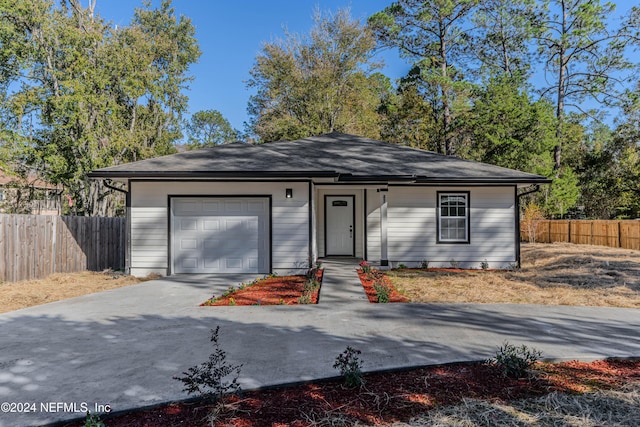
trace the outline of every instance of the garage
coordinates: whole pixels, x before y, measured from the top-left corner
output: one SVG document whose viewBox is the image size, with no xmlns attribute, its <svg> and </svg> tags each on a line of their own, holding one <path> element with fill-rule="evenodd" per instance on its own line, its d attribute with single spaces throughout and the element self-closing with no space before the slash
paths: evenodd
<svg viewBox="0 0 640 427">
<path fill-rule="evenodd" d="M 270 218 L 270 197 L 229 197 L 171 197 L 171 265 L 173 273 L 270 273 L 270 244 L 269 240 Z"/>
</svg>

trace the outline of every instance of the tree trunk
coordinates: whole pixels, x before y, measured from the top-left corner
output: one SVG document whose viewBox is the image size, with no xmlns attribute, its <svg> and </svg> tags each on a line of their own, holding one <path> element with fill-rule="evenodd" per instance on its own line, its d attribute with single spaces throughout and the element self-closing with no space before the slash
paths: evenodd
<svg viewBox="0 0 640 427">
<path fill-rule="evenodd" d="M 556 112 L 557 122 L 556 134 L 557 142 L 554 148 L 554 171 L 556 171 L 556 179 L 558 176 L 561 164 L 562 144 L 563 133 L 564 113 L 565 86 L 566 72 L 566 49 L 564 39 L 564 35 L 568 33 L 567 22 L 567 13 L 564 1 L 561 2 L 562 10 L 562 36 L 560 40 L 559 53 L 559 70 L 558 81 L 557 104 Z"/>
<path fill-rule="evenodd" d="M 447 87 L 447 80 L 448 74 L 446 46 L 446 27 L 441 21 L 439 34 L 440 42 L 439 51 L 441 63 L 440 65 L 441 75 L 443 78 L 443 82 L 440 87 L 441 91 L 443 107 L 443 127 L 444 149 L 444 154 L 452 156 L 455 156 L 456 152 L 455 145 L 450 130 L 452 121 L 451 116 L 449 95 Z"/>
</svg>

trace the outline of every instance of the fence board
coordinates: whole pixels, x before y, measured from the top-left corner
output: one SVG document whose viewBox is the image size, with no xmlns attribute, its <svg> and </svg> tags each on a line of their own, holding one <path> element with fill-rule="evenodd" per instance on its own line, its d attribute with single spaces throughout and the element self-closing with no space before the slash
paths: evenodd
<svg viewBox="0 0 640 427">
<path fill-rule="evenodd" d="M 534 241 L 541 243 L 568 242 L 578 244 L 597 245 L 601 246 L 618 247 L 629 249 L 640 250 L 640 221 L 636 220 L 542 220 L 537 222 L 533 228 L 535 235 Z M 530 241 L 528 228 L 524 226 L 521 229 L 521 241 Z"/>
<path fill-rule="evenodd" d="M 635 221 L 632 220 L 628 221 L 621 221 L 620 226 L 620 243 L 621 247 L 625 248 L 630 249 L 640 250 L 640 221 Z"/>
<path fill-rule="evenodd" d="M 549 222 L 549 242 L 569 242 L 569 235 L 570 237 L 569 228 L 569 221 L 564 220 L 555 221 Z"/>
<path fill-rule="evenodd" d="M 126 224 L 124 218 L 78 217 L 66 217 L 31 215 L 0 214 L 0 281 L 11 282 L 41 278 L 56 272 L 73 272 L 87 270 L 101 271 L 108 268 L 123 269 L 125 265 L 125 240 Z"/>
</svg>

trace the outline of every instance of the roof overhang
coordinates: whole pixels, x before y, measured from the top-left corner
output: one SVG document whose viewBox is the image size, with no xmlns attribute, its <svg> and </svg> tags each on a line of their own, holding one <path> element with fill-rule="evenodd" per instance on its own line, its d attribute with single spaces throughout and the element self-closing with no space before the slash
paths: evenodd
<svg viewBox="0 0 640 427">
<path fill-rule="evenodd" d="M 146 178 L 153 179 L 173 178 L 196 179 L 244 178 L 312 178 L 316 177 L 321 178 L 337 178 L 340 174 L 336 172 L 320 171 L 274 171 L 246 172 L 242 171 L 226 172 L 196 171 L 156 171 L 152 172 L 146 171 L 95 171 L 88 174 L 88 177 L 92 179 L 142 179 Z"/>
</svg>

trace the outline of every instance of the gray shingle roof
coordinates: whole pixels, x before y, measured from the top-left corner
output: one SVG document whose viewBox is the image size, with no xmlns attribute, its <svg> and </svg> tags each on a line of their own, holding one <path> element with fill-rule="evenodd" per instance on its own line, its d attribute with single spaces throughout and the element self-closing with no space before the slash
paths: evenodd
<svg viewBox="0 0 640 427">
<path fill-rule="evenodd" d="M 333 177 L 341 181 L 371 181 L 406 180 L 414 182 L 473 182 L 496 183 L 546 183 L 550 181 L 545 177 L 482 163 L 470 161 L 426 151 L 352 135 L 334 132 L 328 134 L 291 141 L 275 142 L 258 145 L 235 143 L 165 156 L 96 170 L 88 176 L 95 178 L 194 178 L 223 177 L 246 178 L 269 177 Z"/>
</svg>

